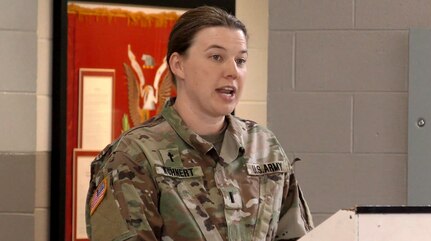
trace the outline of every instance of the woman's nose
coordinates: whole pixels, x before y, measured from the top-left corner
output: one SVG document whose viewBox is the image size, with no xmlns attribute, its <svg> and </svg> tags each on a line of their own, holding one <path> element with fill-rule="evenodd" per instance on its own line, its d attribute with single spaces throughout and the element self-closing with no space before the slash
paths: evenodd
<svg viewBox="0 0 431 241">
<path fill-rule="evenodd" d="M 233 79 L 236 79 L 238 74 L 238 68 L 237 64 L 235 60 L 230 60 L 232 61 L 226 61 L 225 68 L 226 77 Z"/>
</svg>

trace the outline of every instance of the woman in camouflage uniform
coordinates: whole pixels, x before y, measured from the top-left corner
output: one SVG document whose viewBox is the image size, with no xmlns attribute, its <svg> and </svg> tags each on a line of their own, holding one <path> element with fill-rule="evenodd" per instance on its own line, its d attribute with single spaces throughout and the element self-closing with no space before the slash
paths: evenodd
<svg viewBox="0 0 431 241">
<path fill-rule="evenodd" d="M 247 71 L 247 30 L 239 20 L 220 9 L 212 7 L 200 7 L 188 11 L 180 17 L 169 36 L 167 60 L 177 88 L 177 97 L 168 102 L 162 113 L 139 126 L 128 131 L 110 145 L 93 161 L 91 182 L 87 200 L 87 225 L 89 238 L 94 241 L 149 240 L 179 241 L 200 240 L 296 240 L 312 228 L 311 215 L 295 178 L 291 164 L 275 136 L 267 129 L 252 121 L 244 120 L 230 114 L 235 109 L 242 91 Z"/>
</svg>

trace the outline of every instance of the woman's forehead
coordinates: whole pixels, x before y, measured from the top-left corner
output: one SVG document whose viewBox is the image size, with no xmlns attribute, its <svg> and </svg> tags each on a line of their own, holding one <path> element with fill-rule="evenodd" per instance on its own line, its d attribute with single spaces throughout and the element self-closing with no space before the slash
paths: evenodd
<svg viewBox="0 0 431 241">
<path fill-rule="evenodd" d="M 207 47 L 214 45 L 221 46 L 233 46 L 237 45 L 241 48 L 247 48 L 247 39 L 245 35 L 241 29 L 217 26 L 215 27 L 211 27 L 207 27 L 197 32 L 193 39 L 192 44 L 207 45 Z"/>
</svg>

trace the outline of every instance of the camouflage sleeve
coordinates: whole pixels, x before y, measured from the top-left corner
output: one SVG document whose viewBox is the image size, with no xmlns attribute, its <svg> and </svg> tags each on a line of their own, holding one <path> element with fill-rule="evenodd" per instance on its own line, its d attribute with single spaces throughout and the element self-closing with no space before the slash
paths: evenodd
<svg viewBox="0 0 431 241">
<path fill-rule="evenodd" d="M 111 240 L 120 241 L 127 240 L 131 241 L 138 240 L 160 240 L 160 236 L 162 224 L 162 219 L 158 211 L 158 192 L 150 171 L 151 169 L 147 161 L 142 159 L 144 156 L 140 155 L 139 163 L 126 152 L 116 151 L 109 155 L 104 166 L 96 173 L 90 184 L 94 189 L 88 193 L 93 197 L 87 199 L 87 211 L 88 233 L 92 241 L 103 241 Z"/>
<path fill-rule="evenodd" d="M 293 172 L 287 174 L 287 175 L 283 192 L 283 202 L 280 217 L 277 233 L 275 240 L 297 240 L 308 232 L 313 228 L 313 223 L 310 210 L 305 200 L 302 192 L 297 181 Z"/>
</svg>

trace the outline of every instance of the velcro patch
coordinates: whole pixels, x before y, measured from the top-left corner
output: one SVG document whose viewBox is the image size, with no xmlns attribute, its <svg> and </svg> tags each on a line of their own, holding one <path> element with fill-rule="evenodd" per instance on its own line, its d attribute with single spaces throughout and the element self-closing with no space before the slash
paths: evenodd
<svg viewBox="0 0 431 241">
<path fill-rule="evenodd" d="M 288 170 L 288 166 L 286 162 L 274 162 L 270 163 L 263 163 L 259 164 L 255 163 L 248 163 L 247 166 L 247 171 L 249 175 L 263 175 L 275 173 L 286 173 Z"/>
<path fill-rule="evenodd" d="M 171 177 L 182 178 L 188 178 L 201 177 L 203 176 L 203 172 L 200 166 L 190 167 L 189 168 L 185 167 L 174 167 L 160 166 L 156 165 L 155 168 L 157 174 Z"/>
<path fill-rule="evenodd" d="M 90 203 L 90 215 L 92 215 L 104 198 L 107 190 L 107 178 L 104 178 L 95 190 L 92 196 Z"/>
<path fill-rule="evenodd" d="M 182 165 L 182 162 L 180 156 L 179 151 L 177 147 L 173 147 L 175 148 L 164 149 L 158 150 L 162 159 L 163 163 L 168 165 L 170 166 L 174 166 L 170 164 L 178 165 Z M 167 164 L 168 162 L 169 164 Z"/>
</svg>

